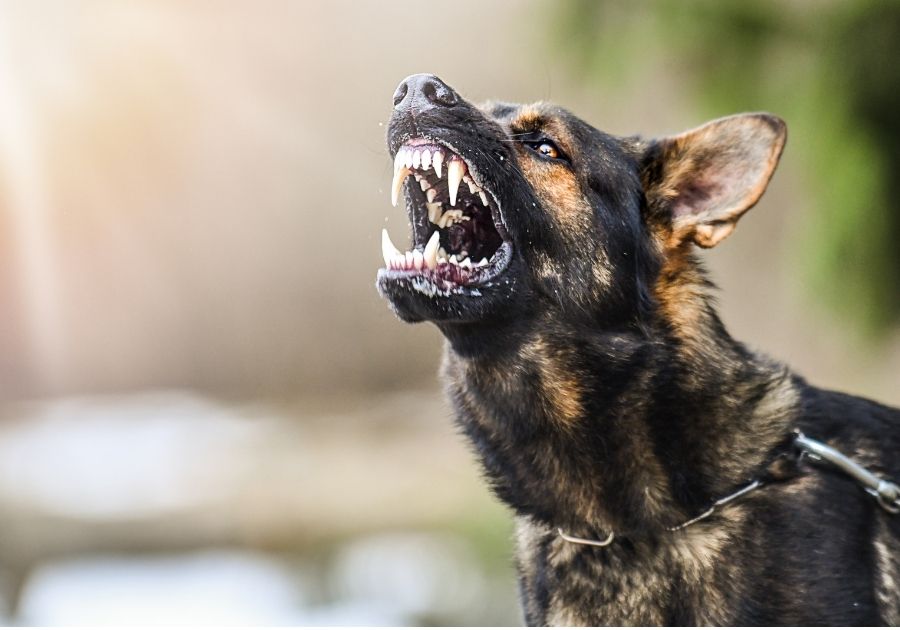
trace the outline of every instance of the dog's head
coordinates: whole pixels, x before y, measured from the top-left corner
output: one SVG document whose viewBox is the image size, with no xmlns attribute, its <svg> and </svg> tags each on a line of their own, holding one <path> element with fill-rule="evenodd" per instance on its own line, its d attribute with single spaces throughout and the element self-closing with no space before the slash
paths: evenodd
<svg viewBox="0 0 900 630">
<path fill-rule="evenodd" d="M 650 141 L 606 135 L 559 107 L 541 103 L 527 106 L 493 103 L 475 107 L 434 75 L 414 75 L 402 81 L 394 96 L 394 110 L 388 130 L 388 146 L 394 161 L 392 192 L 395 203 L 403 190 L 413 234 L 409 252 L 400 252 L 383 233 L 385 268 L 379 271 L 377 285 L 400 318 L 409 321 L 432 320 L 446 331 L 522 318 L 549 309 L 605 326 L 627 326 L 639 321 L 647 309 L 653 309 L 657 281 L 671 260 L 683 260 L 693 244 L 710 248 L 730 234 L 739 218 L 760 199 L 779 158 L 786 137 L 783 121 L 767 114 L 747 114 L 718 120 L 677 136 Z"/>
</svg>

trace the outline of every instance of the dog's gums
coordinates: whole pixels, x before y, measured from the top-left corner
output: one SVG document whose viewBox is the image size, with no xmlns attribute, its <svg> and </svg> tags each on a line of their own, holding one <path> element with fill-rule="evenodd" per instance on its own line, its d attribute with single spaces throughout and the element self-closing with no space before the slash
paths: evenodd
<svg viewBox="0 0 900 630">
<path fill-rule="evenodd" d="M 410 250 L 402 252 L 394 244 L 385 228 L 382 233 L 382 254 L 388 279 L 419 280 L 411 286 L 434 297 L 467 287 L 475 287 L 490 282 L 505 270 L 511 256 L 511 244 L 504 237 L 505 232 L 500 208 L 492 192 L 480 182 L 472 167 L 461 157 L 444 145 L 420 137 L 408 141 L 396 152 L 391 190 L 392 202 L 395 206 L 405 185 L 412 226 L 412 244 Z"/>
</svg>

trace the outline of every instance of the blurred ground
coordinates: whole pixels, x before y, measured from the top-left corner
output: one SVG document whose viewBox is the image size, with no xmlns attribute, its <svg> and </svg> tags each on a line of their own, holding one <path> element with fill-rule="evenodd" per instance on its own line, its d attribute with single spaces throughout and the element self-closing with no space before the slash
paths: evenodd
<svg viewBox="0 0 900 630">
<path fill-rule="evenodd" d="M 669 134 L 701 123 L 678 76 L 660 69 L 620 92 L 576 81 L 546 35 L 549 2 L 384 3 L 380 2 L 35 2 L 0 3 L 0 413 L 0 574 L 8 622 L 71 623 L 208 620 L 215 623 L 519 623 L 509 556 L 510 519 L 488 495 L 460 438 L 453 431 L 434 378 L 441 342 L 433 328 L 398 324 L 373 289 L 382 225 L 404 232 L 402 211 L 390 207 L 384 129 L 395 85 L 408 73 L 434 71 L 471 99 L 556 100 L 611 133 Z M 793 243 L 814 217 L 791 147 L 805 139 L 792 137 L 770 191 L 725 244 L 705 256 L 720 287 L 723 318 L 737 337 L 790 363 L 813 382 L 899 404 L 900 333 L 874 348 L 857 344 L 852 325 L 803 301 L 789 268 Z"/>
<path fill-rule="evenodd" d="M 472 462 L 449 425 L 447 409 L 430 392 L 384 395 L 350 403 L 297 406 L 255 403 L 230 404 L 175 390 L 118 396 L 69 398 L 10 406 L 0 424 L 0 502 L 5 533 L 0 542 L 3 594 L 9 622 L 33 624 L 157 623 L 360 624 L 510 624 L 518 621 L 510 572 L 508 515 L 485 493 Z"/>
</svg>

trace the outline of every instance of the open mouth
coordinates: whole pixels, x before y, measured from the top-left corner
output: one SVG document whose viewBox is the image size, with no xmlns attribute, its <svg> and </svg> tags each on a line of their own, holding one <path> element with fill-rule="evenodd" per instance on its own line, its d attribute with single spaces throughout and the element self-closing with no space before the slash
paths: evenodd
<svg viewBox="0 0 900 630">
<path fill-rule="evenodd" d="M 412 247 L 404 253 L 395 247 L 385 229 L 382 234 L 382 250 L 387 276 L 417 279 L 422 287 L 431 292 L 448 292 L 488 285 L 507 268 L 513 250 L 506 234 L 499 205 L 494 194 L 482 184 L 471 164 L 443 143 L 417 138 L 406 143 L 396 152 L 392 186 L 392 201 L 395 206 L 405 181 L 412 223 Z"/>
</svg>

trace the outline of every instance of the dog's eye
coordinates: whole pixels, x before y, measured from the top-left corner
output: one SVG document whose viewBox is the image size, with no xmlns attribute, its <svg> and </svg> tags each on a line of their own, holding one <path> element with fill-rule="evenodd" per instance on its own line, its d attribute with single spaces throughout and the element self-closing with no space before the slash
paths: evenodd
<svg viewBox="0 0 900 630">
<path fill-rule="evenodd" d="M 542 140 L 525 143 L 529 148 L 546 158 L 553 159 L 565 159 L 562 153 L 556 145 L 551 141 L 543 138 Z"/>
</svg>

